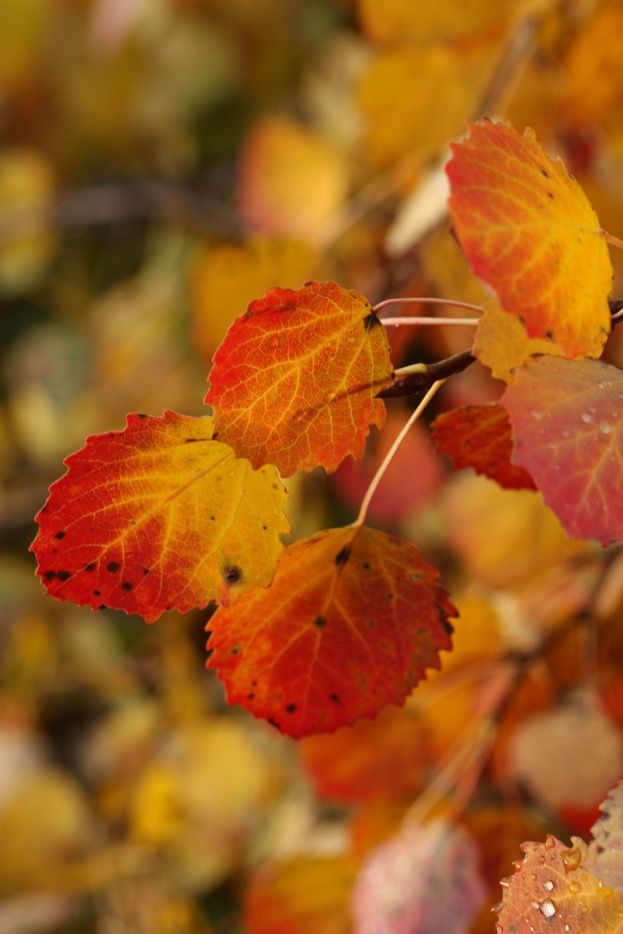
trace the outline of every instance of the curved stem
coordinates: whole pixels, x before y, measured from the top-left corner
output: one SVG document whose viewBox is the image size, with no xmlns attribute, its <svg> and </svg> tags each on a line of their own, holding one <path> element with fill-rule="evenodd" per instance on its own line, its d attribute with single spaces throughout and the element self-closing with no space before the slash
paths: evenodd
<svg viewBox="0 0 623 934">
<path fill-rule="evenodd" d="M 363 498 L 357 519 L 350 526 L 354 528 L 360 528 L 364 524 L 369 506 L 373 496 L 380 482 L 401 444 L 412 426 L 441 386 L 445 380 L 437 380 L 428 390 L 395 439 L 372 480 Z"/>
<path fill-rule="evenodd" d="M 482 313 L 482 307 L 474 304 L 458 300 L 421 296 L 414 297 L 397 297 L 386 299 L 373 306 L 373 311 L 377 313 L 384 308 L 396 305 L 409 304 L 432 304 L 447 305 L 455 307 L 467 309 L 478 313 Z"/>
<path fill-rule="evenodd" d="M 396 317 L 394 318 L 379 318 L 379 321 L 386 326 L 390 325 L 394 326 L 403 325 L 430 325 L 434 326 L 447 325 L 458 325 L 476 327 L 481 319 L 461 318 L 418 317 Z"/>
</svg>

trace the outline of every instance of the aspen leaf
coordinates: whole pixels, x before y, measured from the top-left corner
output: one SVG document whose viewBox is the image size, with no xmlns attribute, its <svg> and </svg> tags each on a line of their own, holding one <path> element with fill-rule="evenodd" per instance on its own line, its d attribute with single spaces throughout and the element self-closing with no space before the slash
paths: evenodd
<svg viewBox="0 0 623 934">
<path fill-rule="evenodd" d="M 245 923 L 249 934 L 348 934 L 351 930 L 350 907 L 350 895 L 356 872 L 356 866 L 352 857 L 339 856 L 302 856 L 286 861 L 271 863 L 260 869 L 251 880 L 245 899 Z"/>
<path fill-rule="evenodd" d="M 517 372 L 515 382 L 508 387 L 501 401 L 509 413 L 515 442 L 513 461 L 530 472 L 545 500 L 571 535 L 598 539 L 603 544 L 623 540 L 623 471 L 621 464 L 623 449 L 623 376 L 618 368 L 595 360 L 572 361 L 561 358 L 544 357 L 527 364 Z"/>
<path fill-rule="evenodd" d="M 623 928 L 623 899 L 612 890 L 604 887 L 594 875 L 582 867 L 587 847 L 580 839 L 573 838 L 573 846 L 568 848 L 553 836 L 548 836 L 545 843 L 523 843 L 524 858 L 516 867 L 515 873 L 501 883 L 504 889 L 502 903 L 498 906 L 499 918 L 497 929 L 500 934 L 516 934 L 531 930 L 537 934 L 619 934 Z"/>
<path fill-rule="evenodd" d="M 447 167 L 452 192 L 449 203 L 452 222 L 462 247 L 474 271 L 495 290 L 505 310 L 521 317 L 529 337 L 550 339 L 560 344 L 568 357 L 600 356 L 610 329 L 610 315 L 607 300 L 611 285 L 612 269 L 598 219 L 578 183 L 568 175 L 561 161 L 549 158 L 529 128 L 523 136 L 510 127 L 485 121 L 471 125 L 468 138 L 452 145 L 453 156 Z"/>
<path fill-rule="evenodd" d="M 245 141 L 239 169 L 238 199 L 241 212 L 251 230 L 270 234 L 299 236 L 313 243 L 321 243 L 325 238 L 329 223 L 340 208 L 348 189 L 348 177 L 343 157 L 320 136 L 289 118 L 278 116 L 270 116 L 257 123 Z"/>
<path fill-rule="evenodd" d="M 600 806 L 601 816 L 592 828 L 593 840 L 589 843 L 585 867 L 595 874 L 602 884 L 617 891 L 623 897 L 623 781 L 619 781 Z"/>
<path fill-rule="evenodd" d="M 194 264 L 192 274 L 193 332 L 196 345 L 205 357 L 210 358 L 237 315 L 242 314 L 253 299 L 278 283 L 284 287 L 296 288 L 310 278 L 317 264 L 316 251 L 306 242 L 283 238 L 257 237 L 241 245 L 223 245 L 201 251 Z"/>
<path fill-rule="evenodd" d="M 538 714 L 527 720 L 517 728 L 512 744 L 512 754 L 516 773 L 538 800 L 554 812 L 565 806 L 589 807 L 598 803 L 612 784 L 623 774 L 623 736 L 614 723 L 599 707 L 591 694 L 584 692 L 572 696 L 557 708 Z"/>
<path fill-rule="evenodd" d="M 535 354 L 564 355 L 563 349 L 553 341 L 545 338 L 533 338 L 529 337 L 523 324 L 519 317 L 506 311 L 495 300 L 484 304 L 482 313 L 474 337 L 473 353 L 481 362 L 490 369 L 493 377 L 508 382 L 512 382 L 514 369 L 524 364 Z"/>
<path fill-rule="evenodd" d="M 509 489 L 536 489 L 535 485 L 527 471 L 511 463 L 512 441 L 510 421 L 504 408 L 496 403 L 485 405 L 469 405 L 453 409 L 438 416 L 433 424 L 433 440 L 438 450 L 448 456 L 456 469 L 471 467 L 478 473 L 495 480 L 501 487 Z"/>
<path fill-rule="evenodd" d="M 286 493 L 274 468 L 267 466 L 256 472 L 223 442 L 212 440 L 212 418 L 184 416 L 168 411 L 161 417 L 130 415 L 124 430 L 90 437 L 84 448 L 66 458 L 67 473 L 51 487 L 50 496 L 36 518 L 41 528 L 31 547 L 37 557 L 39 575 L 51 596 L 98 608 L 103 605 L 141 614 L 149 622 L 168 609 L 186 610 L 207 605 L 212 600 L 227 601 L 246 589 L 270 583 L 281 548 L 279 535 L 290 530 L 282 510 Z"/>
<path fill-rule="evenodd" d="M 312 736 L 300 741 L 299 748 L 303 762 L 314 783 L 317 792 L 324 797 L 349 802 L 369 802 L 412 796 L 423 786 L 427 759 L 426 735 L 421 718 L 408 708 L 386 707 L 375 720 L 363 720 L 351 727 L 344 727 L 329 735 Z"/>
<path fill-rule="evenodd" d="M 215 355 L 206 402 L 212 404 L 218 439 L 232 446 L 239 457 L 247 457 L 256 468 L 267 463 L 275 464 L 283 476 L 321 465 L 332 472 L 347 455 L 362 457 L 369 425 L 383 426 L 386 405 L 375 396 L 390 383 L 393 373 L 385 331 L 366 299 L 356 291 L 348 291 L 335 283 L 310 283 L 300 290 L 272 289 L 263 298 L 251 303 L 246 313 L 235 321 Z"/>
<path fill-rule="evenodd" d="M 376 41 L 389 44 L 401 44 L 407 41 L 425 44 L 437 40 L 449 40 L 458 39 L 499 25 L 508 15 L 515 2 L 492 6 L 490 0 L 467 0 L 458 7 L 453 0 L 440 0 L 436 4 L 416 3 L 411 0 L 386 0 L 382 4 L 375 0 L 358 0 L 359 13 L 363 28 Z"/>
<path fill-rule="evenodd" d="M 373 717 L 389 704 L 400 704 L 429 668 L 439 667 L 439 651 L 451 647 L 447 617 L 456 613 L 437 581 L 438 572 L 423 561 L 414 545 L 370 528 L 327 530 L 285 548 L 271 587 L 247 592 L 231 607 L 219 609 L 210 622 L 209 667 L 216 669 L 226 686 L 229 703 L 237 703 L 294 737 L 332 731 L 364 717 Z"/>
<path fill-rule="evenodd" d="M 486 891 L 478 869 L 477 847 L 464 828 L 438 820 L 425 825 L 408 825 L 397 835 L 367 857 L 356 883 L 352 900 L 357 934 L 410 934 L 417 931 L 425 931 L 429 934 L 467 934 L 474 918 L 486 896 Z"/>
</svg>

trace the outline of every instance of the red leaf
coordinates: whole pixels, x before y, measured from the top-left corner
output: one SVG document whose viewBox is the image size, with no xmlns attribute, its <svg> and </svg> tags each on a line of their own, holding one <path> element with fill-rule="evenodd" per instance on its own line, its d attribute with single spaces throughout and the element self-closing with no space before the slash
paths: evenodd
<svg viewBox="0 0 623 934">
<path fill-rule="evenodd" d="M 453 409 L 438 416 L 433 424 L 433 440 L 438 450 L 448 456 L 456 470 L 471 466 L 478 473 L 493 479 L 501 486 L 508 489 L 536 489 L 535 485 L 527 471 L 511 463 L 512 445 L 511 427 L 507 412 L 497 403 L 485 405 L 469 405 Z"/>
<path fill-rule="evenodd" d="M 31 547 L 39 560 L 38 572 L 51 596 L 100 609 L 103 605 L 141 614 L 149 622 L 173 607 L 183 612 L 270 582 L 282 546 L 278 536 L 290 528 L 282 512 L 285 491 L 274 468 L 268 466 L 256 473 L 245 460 L 237 460 L 228 446 L 212 439 L 212 418 L 196 418 L 167 412 L 161 417 L 129 415 L 125 430 L 89 437 L 85 447 L 66 458 L 67 473 L 50 488 L 50 497 L 36 518 L 41 528 Z"/>
<path fill-rule="evenodd" d="M 219 439 L 231 445 L 239 456 L 248 458 L 256 468 L 266 463 L 274 463 L 284 476 L 320 465 L 332 472 L 347 455 L 362 457 L 370 423 L 381 427 L 385 417 L 385 404 L 375 396 L 391 382 L 392 370 L 386 333 L 365 297 L 354 291 L 348 291 L 334 283 L 310 283 L 300 290 L 271 289 L 264 298 L 251 303 L 246 313 L 235 321 L 215 355 L 206 402 L 212 404 Z"/>
<path fill-rule="evenodd" d="M 572 361 L 556 357 L 542 357 L 517 370 L 514 383 L 507 388 L 502 401 L 509 414 L 515 440 L 514 461 L 530 472 L 548 505 L 556 514 L 568 532 L 574 536 L 599 539 L 604 545 L 623 539 L 623 374 L 617 368 L 595 360 Z"/>
<path fill-rule="evenodd" d="M 239 703 L 257 716 L 266 718 L 284 732 L 295 737 L 321 732 L 330 732 L 364 717 L 373 717 L 388 704 L 400 704 L 429 667 L 439 667 L 439 650 L 451 648 L 447 616 L 456 614 L 444 591 L 437 585 L 438 572 L 423 561 L 414 545 L 376 530 L 347 528 L 324 531 L 285 548 L 271 587 L 244 594 L 232 607 L 221 609 L 212 617 L 209 666 L 216 669 L 226 685 L 229 703 Z"/>
</svg>

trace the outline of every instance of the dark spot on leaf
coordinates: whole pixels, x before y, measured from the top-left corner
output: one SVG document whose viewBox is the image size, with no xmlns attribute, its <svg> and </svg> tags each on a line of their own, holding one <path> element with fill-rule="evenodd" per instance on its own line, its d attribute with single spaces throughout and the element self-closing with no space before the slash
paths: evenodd
<svg viewBox="0 0 623 934">
<path fill-rule="evenodd" d="M 218 432 L 214 432 L 212 438 L 212 440 L 217 440 L 219 435 L 219 433 Z"/>
<path fill-rule="evenodd" d="M 267 720 L 268 723 L 277 729 L 280 729 L 280 725 L 278 721 L 274 718 L 272 717 L 268 717 Z"/>
<path fill-rule="evenodd" d="M 382 323 L 378 317 L 373 311 L 363 319 L 364 328 L 367 332 L 371 331 L 374 327 L 378 326 L 382 326 Z"/>
<path fill-rule="evenodd" d="M 53 570 L 49 570 L 44 573 L 44 578 L 47 580 L 51 580 L 55 578 L 57 573 Z"/>
<path fill-rule="evenodd" d="M 362 565 L 363 569 L 366 570 L 370 570 L 371 568 L 370 562 L 364 561 Z"/>
<path fill-rule="evenodd" d="M 238 566 L 232 565 L 226 565 L 222 571 L 222 576 L 226 583 L 231 584 L 237 583 L 242 577 L 242 570 Z"/>
<path fill-rule="evenodd" d="M 58 580 L 65 581 L 71 578 L 72 574 L 68 571 L 66 570 L 62 570 L 57 573 Z"/>
<path fill-rule="evenodd" d="M 554 199 L 554 194 L 552 192 L 548 191 L 547 194 L 550 199 Z"/>
<path fill-rule="evenodd" d="M 545 334 L 546 338 L 553 341 L 555 340 L 555 335 L 552 329 L 546 329 Z"/>
<path fill-rule="evenodd" d="M 303 283 L 304 287 L 310 287 L 314 285 L 314 281 L 312 280 L 308 280 Z"/>
<path fill-rule="evenodd" d="M 58 540 L 62 540 L 65 536 L 65 534 L 66 534 L 64 530 L 61 530 L 56 533 L 54 537 Z"/>
<path fill-rule="evenodd" d="M 137 413 L 139 418 L 144 419 L 148 418 L 148 415 L 145 413 Z"/>
<path fill-rule="evenodd" d="M 145 575 L 145 576 L 149 574 L 151 570 L 150 568 L 143 568 L 143 575 Z"/>
<path fill-rule="evenodd" d="M 279 490 L 279 485 L 273 481 L 272 488 L 277 491 Z"/>
<path fill-rule="evenodd" d="M 118 572 L 120 568 L 120 564 L 119 563 L 115 561 L 111 561 L 106 566 L 108 571 L 112 573 Z"/>
<path fill-rule="evenodd" d="M 338 553 L 335 558 L 335 562 L 337 566 L 341 566 L 345 565 L 348 560 L 350 556 L 351 550 L 349 546 L 344 546 Z"/>
<path fill-rule="evenodd" d="M 266 531 L 268 530 L 268 526 L 266 525 L 262 525 L 262 530 Z"/>
<path fill-rule="evenodd" d="M 394 594 L 392 592 L 388 592 L 390 593 L 387 593 L 387 598 L 388 600 L 392 600 L 394 598 Z"/>
<path fill-rule="evenodd" d="M 231 652 L 232 655 L 236 655 L 240 653 L 241 648 L 240 645 L 236 645 L 232 647 Z"/>
<path fill-rule="evenodd" d="M 297 705 L 294 703 L 288 703 L 285 708 L 286 712 L 290 713 L 294 713 L 297 709 Z"/>
<path fill-rule="evenodd" d="M 331 701 L 335 702 L 333 703 L 341 704 L 341 699 L 339 695 L 335 692 L 331 692 L 329 696 Z"/>
<path fill-rule="evenodd" d="M 101 596 L 101 591 L 98 589 L 96 589 L 92 591 L 93 596 L 97 597 Z"/>
<path fill-rule="evenodd" d="M 108 606 L 106 604 L 102 603 L 96 608 L 99 610 L 103 610 L 108 609 Z"/>
<path fill-rule="evenodd" d="M 325 617 L 321 615 L 319 615 L 314 619 L 313 624 L 315 626 L 319 628 L 323 628 L 326 624 L 326 622 L 327 622 Z"/>
<path fill-rule="evenodd" d="M 91 562 L 84 566 L 84 571 L 89 572 L 91 572 L 95 570 L 96 564 L 95 562 Z"/>
<path fill-rule="evenodd" d="M 132 590 L 133 588 L 133 583 L 129 581 L 124 581 L 121 586 L 123 590 L 128 592 Z"/>
<path fill-rule="evenodd" d="M 442 625 L 446 632 L 451 635 L 454 633 L 455 629 L 454 627 L 448 620 L 442 619 Z"/>
<path fill-rule="evenodd" d="M 193 443 L 198 442 L 205 439 L 198 438 L 188 437 L 184 440 L 184 443 Z"/>
<path fill-rule="evenodd" d="M 540 168 L 541 173 L 544 177 L 549 178 L 549 173 L 545 168 L 541 167 Z"/>
<path fill-rule="evenodd" d="M 255 697 L 255 693 L 253 692 L 249 692 L 246 696 L 248 700 L 253 700 Z"/>
</svg>

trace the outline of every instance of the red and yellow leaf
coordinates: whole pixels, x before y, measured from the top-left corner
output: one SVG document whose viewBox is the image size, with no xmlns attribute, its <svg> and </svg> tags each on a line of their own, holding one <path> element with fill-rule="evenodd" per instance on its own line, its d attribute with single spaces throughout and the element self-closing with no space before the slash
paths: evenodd
<svg viewBox="0 0 623 934">
<path fill-rule="evenodd" d="M 568 848 L 551 835 L 544 843 L 523 843 L 524 859 L 519 863 L 513 876 L 503 881 L 504 893 L 499 911 L 498 934 L 519 934 L 524 931 L 532 931 L 536 934 L 590 934 L 619 934 L 623 929 L 623 899 L 614 891 L 603 886 L 595 876 L 581 867 L 587 850 L 585 844 L 577 838 L 573 839 L 573 848 Z"/>
<path fill-rule="evenodd" d="M 246 313 L 233 324 L 215 355 L 206 402 L 213 406 L 218 439 L 232 446 L 239 457 L 247 457 L 256 468 L 268 462 L 276 465 L 284 476 L 320 465 L 332 472 L 347 455 L 362 457 L 370 423 L 380 428 L 385 418 L 385 404 L 375 396 L 390 383 L 393 372 L 385 330 L 366 299 L 357 292 L 344 289 L 336 284 L 311 282 L 300 290 L 272 289 L 263 298 L 251 303 Z"/>
<path fill-rule="evenodd" d="M 37 516 L 40 530 L 31 547 L 38 559 L 38 572 L 51 596 L 96 608 L 106 606 L 140 614 L 151 622 L 165 610 L 176 608 L 182 612 L 218 600 L 226 602 L 242 591 L 269 584 L 282 547 L 279 536 L 290 529 L 282 510 L 286 494 L 275 469 L 269 465 L 256 472 L 221 441 L 214 441 L 211 417 L 196 418 L 165 411 L 161 418 L 129 414 L 125 430 L 89 437 L 85 447 L 66 458 L 67 473 L 52 485 L 48 500 Z"/>
<path fill-rule="evenodd" d="M 429 668 L 439 667 L 439 650 L 451 648 L 449 617 L 456 612 L 437 582 L 438 572 L 423 561 L 414 545 L 369 527 L 326 530 L 285 548 L 271 587 L 248 592 L 229 608 L 221 608 L 210 620 L 209 667 L 216 669 L 226 685 L 229 703 L 239 703 L 255 715 L 268 719 L 282 731 L 295 737 L 336 730 L 364 717 L 373 717 L 389 704 L 400 704 Z"/>
<path fill-rule="evenodd" d="M 502 401 L 510 416 L 515 442 L 514 461 L 530 472 L 545 500 L 571 535 L 597 539 L 604 543 L 623 540 L 623 374 L 616 367 L 594 360 L 573 361 L 554 357 L 542 357 L 517 370 L 515 381 L 507 388 Z"/>
<path fill-rule="evenodd" d="M 511 462 L 512 448 L 512 434 L 507 411 L 497 403 L 486 405 L 469 405 L 453 409 L 438 416 L 433 424 L 433 440 L 438 450 L 447 455 L 456 469 L 471 467 L 478 473 L 493 479 L 501 486 L 508 489 L 536 489 L 535 485 L 527 471 Z"/>
<path fill-rule="evenodd" d="M 578 183 L 568 175 L 562 161 L 550 159 L 528 128 L 523 136 L 511 127 L 485 121 L 471 126 L 468 138 L 452 146 L 453 156 L 446 169 L 451 183 L 450 213 L 457 236 L 474 272 L 495 289 L 504 308 L 522 318 L 529 337 L 547 338 L 560 344 L 569 357 L 600 356 L 610 328 L 610 315 L 607 300 L 611 285 L 612 269 L 599 221 Z"/>
<path fill-rule="evenodd" d="M 564 355 L 563 348 L 553 341 L 545 338 L 532 338 L 528 336 L 524 325 L 519 317 L 504 310 L 497 301 L 488 301 L 483 306 L 483 311 L 478 323 L 474 338 L 473 351 L 478 360 L 490 369 L 493 377 L 508 382 L 512 381 L 514 370 L 528 361 L 530 357 L 537 354 Z"/>
</svg>

